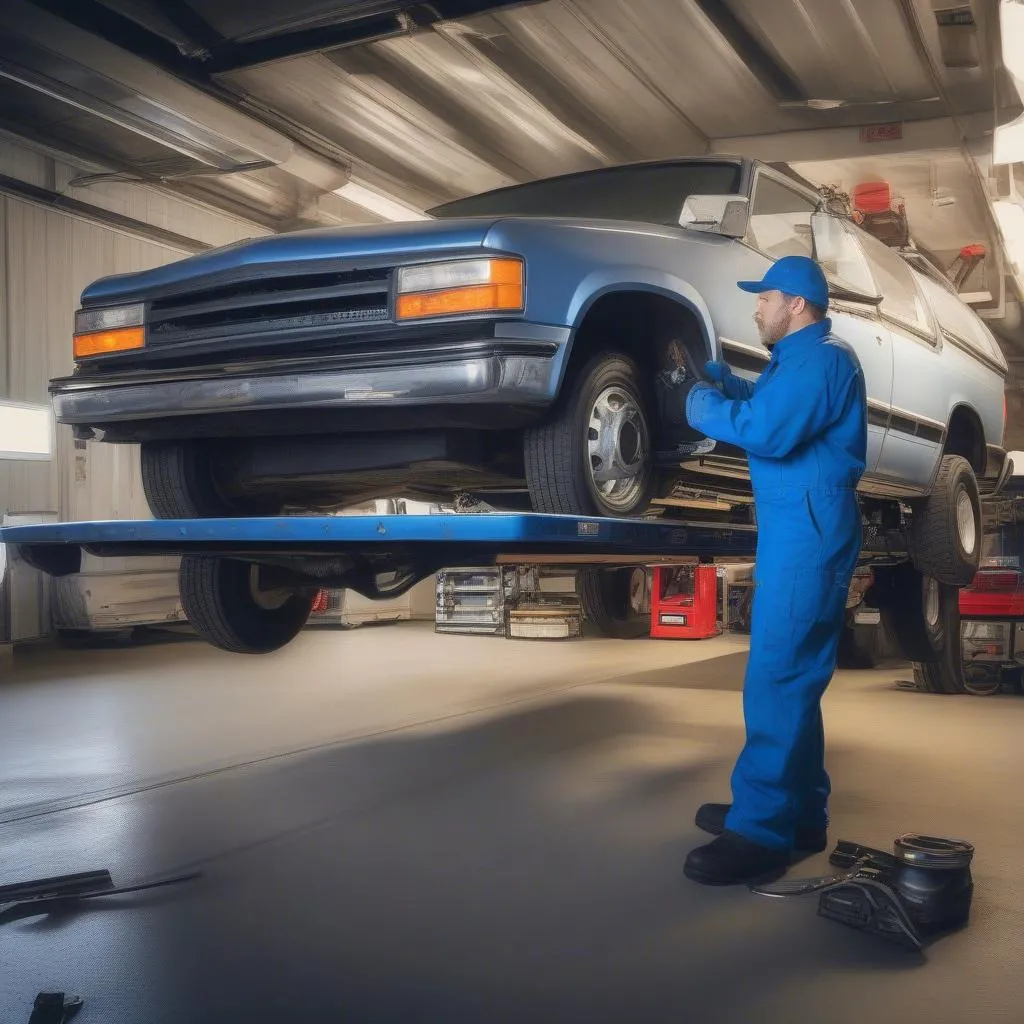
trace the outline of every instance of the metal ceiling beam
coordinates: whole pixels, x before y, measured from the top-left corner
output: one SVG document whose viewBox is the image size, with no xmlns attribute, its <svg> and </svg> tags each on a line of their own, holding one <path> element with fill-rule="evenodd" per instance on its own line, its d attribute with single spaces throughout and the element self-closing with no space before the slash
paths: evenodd
<svg viewBox="0 0 1024 1024">
<path fill-rule="evenodd" d="M 364 44 L 405 34 L 408 30 L 408 23 L 396 13 L 362 18 L 330 25 L 281 34 L 247 42 L 227 44 L 216 48 L 202 66 L 205 73 L 211 75 L 227 74 L 278 61 L 359 44 Z"/>
<path fill-rule="evenodd" d="M 30 4 L 91 34 L 102 38 L 126 51 L 190 80 L 197 77 L 198 62 L 184 55 L 174 43 L 96 0 L 27 0 Z"/>
<path fill-rule="evenodd" d="M 729 44 L 741 60 L 777 101 L 788 103 L 798 103 L 806 101 L 808 97 L 798 82 L 789 72 L 761 43 L 746 27 L 724 0 L 695 0 L 696 5 Z"/>
<path fill-rule="evenodd" d="M 934 150 L 959 150 L 962 144 L 962 129 L 976 139 L 991 131 L 991 113 L 985 112 L 963 116 L 957 120 L 951 117 L 901 122 L 901 138 L 882 142 L 864 142 L 860 127 L 820 128 L 752 136 L 711 139 L 710 152 L 722 154 L 738 154 L 770 162 L 796 163 L 866 158 Z"/>
<path fill-rule="evenodd" d="M 210 244 L 101 208 L 19 180 L 0 173 L 0 194 L 68 215 L 75 218 L 118 230 L 124 233 L 177 250 L 190 253 L 204 252 L 212 248 Z"/>
<path fill-rule="evenodd" d="M 201 59 L 225 42 L 225 38 L 202 17 L 187 0 L 160 0 L 159 5 L 160 14 L 192 43 L 196 45 L 195 51 L 187 56 Z"/>
</svg>

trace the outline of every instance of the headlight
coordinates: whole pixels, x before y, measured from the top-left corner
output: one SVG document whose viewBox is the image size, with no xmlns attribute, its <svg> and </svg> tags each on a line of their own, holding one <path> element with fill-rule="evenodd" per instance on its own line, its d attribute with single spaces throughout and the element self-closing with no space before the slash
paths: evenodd
<svg viewBox="0 0 1024 1024">
<path fill-rule="evenodd" d="M 73 353 L 76 360 L 93 356 L 142 348 L 145 342 L 144 325 L 144 304 L 135 304 L 102 309 L 92 309 L 80 310 L 76 313 L 73 346 Z"/>
<path fill-rule="evenodd" d="M 482 258 L 407 267 L 398 269 L 396 318 L 402 320 L 470 313 L 520 311 L 524 308 L 524 266 L 521 260 L 505 258 Z"/>
</svg>

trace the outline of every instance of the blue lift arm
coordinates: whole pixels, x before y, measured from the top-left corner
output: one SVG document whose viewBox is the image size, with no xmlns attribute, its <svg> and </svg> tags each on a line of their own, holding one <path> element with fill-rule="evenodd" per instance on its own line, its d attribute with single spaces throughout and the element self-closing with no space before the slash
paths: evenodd
<svg viewBox="0 0 1024 1024">
<path fill-rule="evenodd" d="M 101 557 L 177 555 L 238 559 L 278 569 L 309 584 L 354 589 L 368 597 L 396 597 L 423 578 L 451 565 L 480 565 L 536 563 L 557 566 L 650 564 L 701 559 L 751 559 L 756 551 L 756 528 L 744 525 L 656 520 L 590 518 L 570 515 L 473 513 L 465 514 L 354 516 L 290 516 L 246 518 L 79 522 L 0 529 L 0 542 L 16 546 L 27 563 L 55 577 L 80 572 L 82 551 Z M 905 550 L 901 535 L 866 529 L 863 557 L 900 558 Z"/>
<path fill-rule="evenodd" d="M 1 529 L 0 542 L 16 546 L 27 563 L 55 577 L 80 572 L 82 551 L 101 557 L 184 555 L 238 559 L 285 570 L 323 586 L 352 588 L 369 597 L 393 597 L 440 569 L 457 564 L 490 565 L 502 563 L 542 562 L 549 565 L 634 564 L 714 558 L 753 558 L 756 547 L 756 528 L 742 525 L 592 518 L 562 515 L 484 513 L 461 514 L 357 516 L 289 516 L 266 518 L 80 522 Z M 396 577 L 382 583 L 382 576 Z"/>
</svg>

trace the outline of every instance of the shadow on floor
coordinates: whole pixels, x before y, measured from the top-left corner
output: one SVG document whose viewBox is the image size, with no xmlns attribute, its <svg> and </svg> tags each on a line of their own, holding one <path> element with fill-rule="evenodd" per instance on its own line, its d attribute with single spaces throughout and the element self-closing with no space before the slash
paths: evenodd
<svg viewBox="0 0 1024 1024">
<path fill-rule="evenodd" d="M 743 675 L 748 657 L 746 650 L 717 657 L 648 671 L 639 671 L 614 681 L 623 685 L 688 690 L 715 690 L 733 692 L 741 692 L 743 688 Z"/>
<path fill-rule="evenodd" d="M 58 956 L 76 963 L 75 989 L 101 1002 L 104 1024 L 251 1021 L 435 1022 L 641 1024 L 648 1022 L 859 1021 L 851 1006 L 836 1005 L 824 978 L 912 969 L 921 960 L 815 917 L 813 903 L 760 900 L 741 890 L 711 890 L 688 883 L 679 871 L 687 848 L 705 839 L 691 823 L 700 801 L 721 796 L 728 772 L 719 750 L 738 748 L 740 729 L 718 731 L 713 747 L 685 725 L 674 732 L 650 706 L 626 697 L 573 696 L 453 729 L 401 733 L 255 766 L 121 799 L 115 812 L 128 824 L 116 842 L 141 857 L 137 873 L 176 871 L 199 863 L 206 877 L 185 893 L 115 914 L 72 916 L 62 928 L 0 933 L 6 991 L 28 996 L 39 963 Z M 89 828 L 88 809 L 39 827 L 9 830 L 8 843 L 60 842 L 56 827 Z M 0 1019 L 18 1019 L 0 993 Z M 806 983 L 814 994 L 789 1003 Z M 770 1008 L 781 1000 L 789 1007 L 784 1015 Z"/>
</svg>

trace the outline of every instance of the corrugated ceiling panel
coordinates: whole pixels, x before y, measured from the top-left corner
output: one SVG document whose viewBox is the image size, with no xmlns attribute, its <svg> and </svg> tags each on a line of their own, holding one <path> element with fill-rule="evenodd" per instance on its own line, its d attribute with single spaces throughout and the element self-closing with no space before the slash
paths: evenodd
<svg viewBox="0 0 1024 1024">
<path fill-rule="evenodd" d="M 471 149 L 472 140 L 458 140 L 443 115 L 402 92 L 377 73 L 349 73 L 323 56 L 288 61 L 231 76 L 240 87 L 342 146 L 362 163 L 379 168 L 386 176 L 408 183 L 411 191 L 400 196 L 407 199 L 416 191 L 432 200 L 451 198 L 513 183 L 516 179 L 502 173 Z"/>
<path fill-rule="evenodd" d="M 518 82 L 486 57 L 484 52 L 473 44 L 472 30 L 454 26 L 450 31 L 419 34 L 376 44 L 366 55 L 378 57 L 380 79 L 389 80 L 389 64 L 411 79 L 416 96 L 444 118 L 454 139 L 472 139 L 488 162 L 508 170 L 518 178 L 542 177 L 606 164 L 611 156 L 569 124 L 562 121 L 528 90 L 529 83 Z M 334 56 L 338 65 L 358 73 L 359 63 L 348 63 L 348 54 L 341 50 Z M 427 100 L 432 92 L 434 103 Z"/>
<path fill-rule="evenodd" d="M 470 43 L 555 110 L 563 110 L 566 121 L 608 153 L 612 162 L 704 152 L 704 140 L 657 85 L 651 86 L 583 23 L 574 11 L 562 3 L 545 3 L 467 20 L 465 27 Z"/>
<path fill-rule="evenodd" d="M 921 58 L 916 51 L 896 1 L 885 0 L 730 0 L 730 7 L 751 33 L 790 70 L 810 97 L 851 101 L 918 100 L 935 94 Z"/>
<path fill-rule="evenodd" d="M 598 33 L 605 42 L 617 48 L 628 65 L 648 87 L 652 87 L 684 117 L 695 124 L 706 137 L 779 130 L 785 121 L 777 105 L 724 39 L 689 0 L 586 0 L 566 0 L 567 5 L 581 20 L 581 29 Z M 609 94 L 605 103 L 613 109 L 617 102 L 615 94 Z"/>
</svg>

